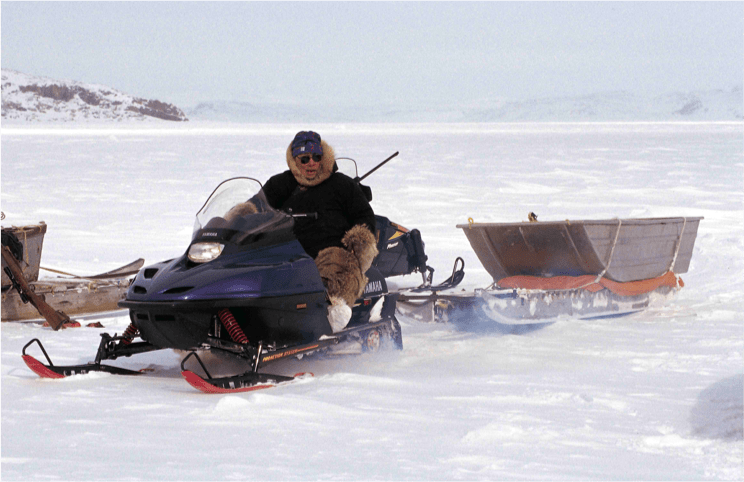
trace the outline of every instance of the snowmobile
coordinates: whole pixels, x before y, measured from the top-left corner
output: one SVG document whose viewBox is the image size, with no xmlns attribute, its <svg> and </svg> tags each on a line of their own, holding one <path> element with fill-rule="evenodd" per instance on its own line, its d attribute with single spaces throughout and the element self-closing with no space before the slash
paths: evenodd
<svg viewBox="0 0 744 482">
<path fill-rule="evenodd" d="M 334 333 L 327 318 L 330 301 L 314 261 L 303 249 L 293 233 L 294 218 L 304 216 L 318 216 L 314 213 L 287 213 L 271 208 L 263 196 L 261 183 L 253 178 L 240 177 L 225 180 L 214 190 L 197 214 L 191 242 L 186 252 L 176 258 L 146 267 L 137 274 L 120 306 L 128 309 L 131 323 L 122 335 L 103 334 L 94 362 L 75 366 L 55 366 L 38 339 L 31 340 L 23 349 L 23 359 L 30 368 L 41 377 L 56 378 L 95 371 L 132 375 L 140 372 L 108 365 L 101 362 L 161 349 L 187 350 L 189 354 L 181 362 L 182 376 L 196 388 L 209 394 L 263 389 L 297 378 L 260 372 L 264 366 L 276 361 L 313 354 L 326 355 L 373 352 L 386 348 L 403 349 L 401 328 L 395 316 L 398 293 L 388 291 L 386 277 L 421 272 L 424 279 L 421 289 L 431 288 L 432 268 L 427 266 L 423 243 L 417 230 L 408 230 L 381 216 L 376 216 L 379 253 L 366 275 L 369 280 L 361 297 L 352 308 L 352 318 L 344 330 Z M 218 351 L 243 360 L 250 369 L 236 376 L 212 377 L 198 352 L 204 350 Z M 249 199 L 257 206 L 257 213 L 231 218 L 225 214 L 234 206 Z M 44 364 L 25 352 L 35 342 L 49 362 Z M 463 278 L 461 269 L 442 285 L 453 286 Z M 185 367 L 192 358 L 197 362 L 195 372 Z M 370 201 L 371 189 L 360 184 Z"/>
</svg>

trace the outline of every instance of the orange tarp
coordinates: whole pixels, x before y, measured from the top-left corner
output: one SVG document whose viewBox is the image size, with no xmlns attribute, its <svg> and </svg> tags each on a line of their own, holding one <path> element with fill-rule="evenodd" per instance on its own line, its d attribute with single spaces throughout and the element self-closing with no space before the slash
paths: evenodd
<svg viewBox="0 0 744 482">
<path fill-rule="evenodd" d="M 595 282 L 597 277 L 593 275 L 587 275 L 575 277 L 569 276 L 559 276 L 546 278 L 531 276 L 514 276 L 498 280 L 497 287 L 504 288 L 544 290 L 556 290 L 585 289 L 592 292 L 596 292 L 606 288 L 616 294 L 623 296 L 630 296 L 648 293 L 662 286 L 677 287 L 684 287 L 683 281 L 670 270 L 665 274 L 656 278 L 620 283 L 602 277 L 599 282 Z"/>
</svg>

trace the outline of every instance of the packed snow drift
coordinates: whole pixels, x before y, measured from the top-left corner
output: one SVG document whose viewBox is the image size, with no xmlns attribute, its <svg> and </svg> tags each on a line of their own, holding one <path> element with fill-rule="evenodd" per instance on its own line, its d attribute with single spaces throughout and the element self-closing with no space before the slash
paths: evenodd
<svg viewBox="0 0 744 482">
<path fill-rule="evenodd" d="M 283 151 L 298 130 L 312 128 L 335 146 L 337 155 L 356 158 L 362 173 L 397 150 L 400 155 L 365 181 L 373 189 L 375 211 L 422 234 L 435 282 L 444 278 L 457 255 L 465 259 L 464 289 L 484 288 L 492 282 L 457 224 L 468 222 L 512 222 L 526 220 L 530 211 L 544 220 L 703 216 L 683 289 L 669 302 L 628 317 L 594 320 L 568 319 L 549 324 L 508 327 L 478 316 L 437 324 L 400 316 L 404 350 L 364 357 L 288 360 L 271 371 L 288 374 L 306 370 L 315 374 L 283 387 L 247 394 L 207 395 L 196 391 L 180 378 L 181 352 L 161 351 L 111 362 L 127 369 L 149 369 L 143 376 L 127 377 L 100 373 L 74 376 L 61 380 L 41 380 L 24 365 L 20 351 L 30 339 L 39 338 L 59 365 L 92 361 L 102 332 L 123 332 L 130 321 L 125 312 L 97 315 L 84 321 L 99 321 L 105 328 L 75 328 L 55 332 L 36 323 L 2 323 L 2 476 L 4 480 L 249 480 L 367 479 L 374 480 L 539 480 L 573 479 L 738 480 L 744 478 L 744 432 L 742 422 L 744 275 L 743 135 L 740 123 L 461 124 L 332 124 L 324 125 L 154 124 L 13 126 L 2 131 L 2 208 L 5 226 L 45 221 L 48 225 L 41 265 L 83 275 L 111 270 L 142 256 L 148 264 L 180 256 L 189 244 L 194 216 L 215 185 L 229 177 L 247 175 L 263 180 L 286 168 Z"/>
</svg>

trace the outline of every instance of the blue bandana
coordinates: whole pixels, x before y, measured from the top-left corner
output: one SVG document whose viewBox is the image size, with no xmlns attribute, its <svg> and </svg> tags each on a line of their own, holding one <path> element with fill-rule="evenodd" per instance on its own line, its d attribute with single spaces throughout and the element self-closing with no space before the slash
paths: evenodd
<svg viewBox="0 0 744 482">
<path fill-rule="evenodd" d="M 292 156 L 296 157 L 303 154 L 317 154 L 322 155 L 323 153 L 320 135 L 312 131 L 302 131 L 297 134 L 292 142 Z"/>
</svg>

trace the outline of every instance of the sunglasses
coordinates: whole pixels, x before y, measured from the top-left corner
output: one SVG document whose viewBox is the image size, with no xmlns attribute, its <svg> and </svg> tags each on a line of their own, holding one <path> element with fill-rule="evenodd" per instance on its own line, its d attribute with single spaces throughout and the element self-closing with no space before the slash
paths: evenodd
<svg viewBox="0 0 744 482">
<path fill-rule="evenodd" d="M 310 162 L 311 159 L 317 163 L 320 163 L 322 156 L 319 154 L 315 154 L 311 156 L 307 155 L 303 156 L 299 158 L 300 162 L 304 165 Z"/>
</svg>

